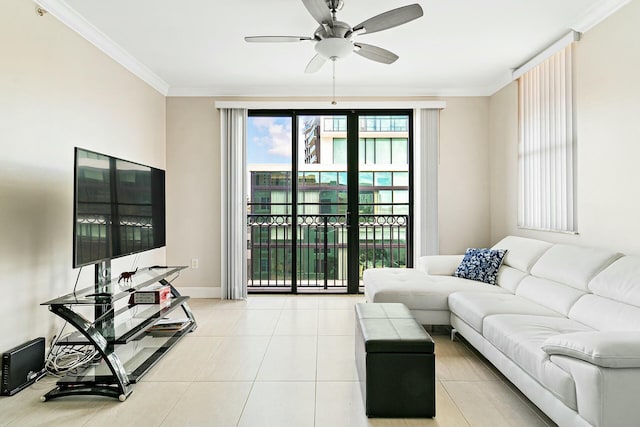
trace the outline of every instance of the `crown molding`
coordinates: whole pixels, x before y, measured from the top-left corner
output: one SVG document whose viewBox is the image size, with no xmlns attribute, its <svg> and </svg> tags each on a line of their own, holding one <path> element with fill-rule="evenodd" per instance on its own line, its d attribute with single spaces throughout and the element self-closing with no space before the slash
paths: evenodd
<svg viewBox="0 0 640 427">
<path fill-rule="evenodd" d="M 276 98 L 287 97 L 307 98 L 312 97 L 319 97 L 324 98 L 330 96 L 327 87 L 302 87 L 280 86 L 266 88 L 247 86 L 238 87 L 170 87 L 167 97 L 245 97 L 249 98 L 264 97 L 272 97 Z M 408 88 L 388 87 L 387 89 L 378 87 L 352 87 L 343 89 L 338 88 L 338 98 L 352 97 L 381 98 L 430 97 L 463 97 L 490 96 L 497 90 L 495 84 L 484 87 L 450 88 L 436 88 L 420 87 Z M 501 79 L 500 84 L 505 85 L 503 84 Z"/>
<path fill-rule="evenodd" d="M 492 85 L 488 86 L 486 92 L 486 96 L 492 96 L 514 81 L 512 74 L 513 74 L 511 70 L 505 72 L 498 78 L 495 81 Z"/>
<path fill-rule="evenodd" d="M 585 33 L 620 9 L 632 0 L 604 0 L 593 6 L 582 15 L 571 28 L 576 31 L 581 33 Z"/>
<path fill-rule="evenodd" d="M 34 0 L 34 2 L 60 21 L 106 54 L 126 69 L 131 72 L 163 95 L 167 95 L 169 91 L 169 84 L 157 75 L 97 28 L 90 23 L 86 19 L 73 9 L 63 0 Z"/>
</svg>

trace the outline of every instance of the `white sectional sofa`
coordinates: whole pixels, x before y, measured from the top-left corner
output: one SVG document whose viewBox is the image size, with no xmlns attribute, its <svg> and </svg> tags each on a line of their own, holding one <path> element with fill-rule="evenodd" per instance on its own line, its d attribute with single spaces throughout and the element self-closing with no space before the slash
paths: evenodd
<svg viewBox="0 0 640 427">
<path fill-rule="evenodd" d="M 560 426 L 622 427 L 640 425 L 640 257 L 576 246 L 550 243 L 538 240 L 509 236 L 493 247 L 497 249 L 507 249 L 495 286 L 452 276 L 463 256 L 436 256 L 421 258 L 416 269 L 371 269 L 364 272 L 365 297 L 368 302 L 402 302 L 409 308 L 420 323 L 427 325 L 450 325 L 493 364 L 533 402 Z"/>
</svg>

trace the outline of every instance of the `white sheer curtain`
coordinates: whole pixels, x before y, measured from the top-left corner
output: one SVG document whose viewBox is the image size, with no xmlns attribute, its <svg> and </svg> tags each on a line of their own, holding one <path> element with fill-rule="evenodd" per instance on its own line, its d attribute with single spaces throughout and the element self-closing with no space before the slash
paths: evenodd
<svg viewBox="0 0 640 427">
<path fill-rule="evenodd" d="M 519 194 L 518 227 L 550 231 L 576 232 L 575 209 L 575 191 L 574 164 L 575 140 L 573 112 L 572 69 L 572 52 L 570 45 L 521 76 L 519 83 L 519 119 L 520 125 L 519 158 Z"/>
<path fill-rule="evenodd" d="M 416 109 L 414 113 L 415 131 L 416 138 L 414 148 L 414 228 L 415 232 L 414 257 L 415 262 L 420 256 L 437 255 L 439 251 L 438 220 L 438 170 L 439 156 L 438 152 L 439 136 L 439 119 L 440 109 Z"/>
<path fill-rule="evenodd" d="M 246 259 L 247 237 L 246 214 L 246 150 L 245 146 L 247 115 L 247 109 L 224 108 L 220 110 L 221 136 L 221 234 L 222 238 L 221 247 L 221 299 L 245 299 L 247 295 L 247 263 Z"/>
</svg>

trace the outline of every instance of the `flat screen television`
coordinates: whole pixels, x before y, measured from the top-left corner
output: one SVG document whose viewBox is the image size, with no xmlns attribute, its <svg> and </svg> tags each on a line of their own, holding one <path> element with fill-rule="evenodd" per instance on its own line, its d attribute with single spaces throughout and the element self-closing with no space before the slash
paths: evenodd
<svg viewBox="0 0 640 427">
<path fill-rule="evenodd" d="M 79 148 L 75 148 L 73 247 L 73 267 L 75 268 L 165 246 L 165 174 L 163 170 Z"/>
</svg>

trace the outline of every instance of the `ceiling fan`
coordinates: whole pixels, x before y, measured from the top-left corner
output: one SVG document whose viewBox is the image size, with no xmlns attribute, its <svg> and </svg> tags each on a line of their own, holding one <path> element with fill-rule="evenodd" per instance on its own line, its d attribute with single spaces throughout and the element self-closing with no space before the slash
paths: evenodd
<svg viewBox="0 0 640 427">
<path fill-rule="evenodd" d="M 348 55 L 353 52 L 365 58 L 381 63 L 390 64 L 396 61 L 399 57 L 395 54 L 385 49 L 353 40 L 357 36 L 377 32 L 401 25 L 423 16 L 423 9 L 418 3 L 394 9 L 372 17 L 353 27 L 346 23 L 337 19 L 337 11 L 342 9 L 344 0 L 302 0 L 304 5 L 312 16 L 320 25 L 314 32 L 312 37 L 298 36 L 253 36 L 245 37 L 245 41 L 254 43 L 315 41 L 316 54 L 306 66 L 305 73 L 313 73 L 319 70 L 327 60 L 335 61 Z"/>
</svg>

